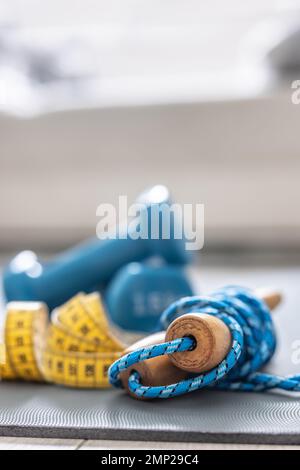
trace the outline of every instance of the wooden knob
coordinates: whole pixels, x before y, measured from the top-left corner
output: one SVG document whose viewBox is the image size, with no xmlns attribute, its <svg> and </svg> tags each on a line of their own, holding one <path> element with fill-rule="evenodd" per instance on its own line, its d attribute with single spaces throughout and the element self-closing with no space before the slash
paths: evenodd
<svg viewBox="0 0 300 470">
<path fill-rule="evenodd" d="M 136 364 L 124 371 L 120 373 L 120 378 L 125 389 L 129 395 L 142 400 L 146 399 L 142 397 L 138 397 L 130 392 L 128 385 L 128 378 L 133 371 L 137 371 L 140 375 L 142 384 L 146 386 L 150 386 L 169 385 L 185 379 L 187 376 L 187 372 L 178 368 L 173 364 L 168 356 L 165 355 L 154 358 L 148 359 L 142 362 Z M 165 342 L 165 332 L 160 332 L 149 336 L 133 344 L 126 350 L 124 354 L 131 352 L 138 349 Z"/>
<path fill-rule="evenodd" d="M 265 288 L 255 289 L 255 294 L 262 300 L 265 302 L 271 311 L 275 309 L 281 302 L 282 301 L 282 297 L 281 293 L 277 291 L 273 291 Z"/>
<path fill-rule="evenodd" d="M 169 341 L 186 336 L 191 337 L 195 340 L 195 347 L 192 351 L 188 351 L 171 354 L 170 358 L 174 365 L 186 371 L 196 373 L 209 370 L 222 361 L 229 351 L 231 346 L 231 335 L 230 331 L 223 321 L 211 315 L 205 314 L 190 313 L 183 315 L 172 322 L 169 327 L 166 333 L 166 340 Z"/>
<path fill-rule="evenodd" d="M 199 373 L 207 371 L 217 366 L 226 356 L 230 349 L 232 340 L 230 331 L 224 322 L 213 316 L 203 313 L 190 313 L 181 316 L 172 322 L 168 328 L 166 334 L 166 341 L 170 341 L 182 337 L 192 337 L 195 341 L 195 347 L 192 351 L 178 352 L 169 356 L 174 365 L 183 370 L 193 373 Z M 263 299 L 270 309 L 275 308 L 279 303 L 281 299 L 281 295 L 277 292 L 261 291 L 255 293 Z"/>
</svg>

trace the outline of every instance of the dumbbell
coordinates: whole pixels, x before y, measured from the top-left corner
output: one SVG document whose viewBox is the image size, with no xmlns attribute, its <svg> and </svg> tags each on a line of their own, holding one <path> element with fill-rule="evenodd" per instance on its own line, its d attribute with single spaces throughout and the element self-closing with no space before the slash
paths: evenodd
<svg viewBox="0 0 300 470">
<path fill-rule="evenodd" d="M 145 205 L 145 210 L 140 212 L 140 217 L 147 216 L 149 221 L 149 231 L 154 228 L 159 235 L 157 239 L 148 238 L 144 239 L 136 237 L 139 220 L 136 220 L 135 228 L 130 228 L 124 238 L 120 238 L 100 240 L 95 238 L 72 248 L 59 255 L 48 263 L 44 263 L 31 251 L 23 251 L 11 261 L 4 271 L 3 278 L 5 295 L 7 300 L 35 300 L 44 301 L 51 310 L 61 304 L 80 291 L 89 291 L 96 286 L 107 284 L 121 267 L 132 261 L 140 261 L 153 256 L 159 256 L 169 263 L 184 264 L 190 259 L 190 252 L 185 251 L 185 240 L 175 238 L 176 224 L 182 223 L 173 215 L 170 219 L 170 239 L 165 239 L 162 234 L 161 225 L 161 212 L 163 207 L 171 204 L 169 190 L 164 186 L 154 186 L 139 197 L 138 202 Z M 154 222 L 150 220 L 151 210 L 156 207 L 159 212 L 158 227 L 153 227 Z M 128 226 L 133 227 L 134 223 Z"/>
<path fill-rule="evenodd" d="M 109 314 L 113 322 L 123 329 L 140 332 L 153 332 L 156 328 L 161 314 L 168 305 L 179 298 L 193 295 L 193 291 L 190 283 L 182 267 L 171 265 L 164 265 L 154 266 L 149 263 L 131 263 L 120 269 L 107 288 L 104 296 Z"/>
</svg>

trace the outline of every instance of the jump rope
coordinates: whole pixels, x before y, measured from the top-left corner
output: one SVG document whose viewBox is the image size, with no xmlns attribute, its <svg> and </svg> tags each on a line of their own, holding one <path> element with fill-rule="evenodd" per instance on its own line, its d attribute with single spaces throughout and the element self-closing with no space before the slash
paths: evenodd
<svg viewBox="0 0 300 470">
<path fill-rule="evenodd" d="M 112 364 L 108 371 L 109 381 L 115 387 L 124 388 L 124 382 L 121 375 L 127 372 L 128 387 L 129 393 L 137 398 L 151 399 L 158 398 L 169 398 L 189 393 L 204 388 L 258 392 L 274 389 L 280 389 L 288 391 L 300 391 L 300 375 L 294 375 L 286 377 L 260 372 L 273 356 L 276 348 L 276 339 L 273 322 L 270 313 L 270 309 L 265 302 L 249 289 L 229 286 L 213 293 L 211 297 L 196 296 L 184 298 L 175 302 L 164 311 L 160 320 L 160 329 L 167 329 L 173 321 L 187 314 L 206 314 L 222 321 L 228 328 L 231 334 L 231 346 L 224 359 L 211 369 L 200 374 L 188 374 L 187 378 L 168 385 L 149 386 L 143 385 L 140 373 L 134 368 L 150 359 L 162 357 L 171 357 L 177 353 L 183 353 L 187 355 L 197 347 L 196 341 L 192 334 L 188 336 L 145 347 L 140 348 L 126 354 Z"/>
<path fill-rule="evenodd" d="M 169 306 L 161 316 L 159 330 L 166 330 L 131 346 L 132 350 L 124 353 L 124 345 L 111 334 L 99 294 L 79 294 L 54 312 L 49 324 L 46 306 L 39 302 L 11 302 L 7 307 L 5 330 L 6 362 L 0 365 L 1 379 L 14 380 L 46 381 L 77 388 L 101 388 L 109 386 L 123 387 L 133 396 L 140 399 L 167 398 L 183 395 L 202 388 L 212 388 L 224 390 L 235 390 L 256 392 L 277 389 L 300 392 L 300 375 L 284 377 L 265 373 L 261 370 L 273 356 L 276 348 L 276 338 L 270 311 L 279 301 L 277 294 L 262 300 L 257 293 L 245 288 L 231 286 L 215 292 L 209 297 L 200 296 L 183 298 Z"/>
</svg>

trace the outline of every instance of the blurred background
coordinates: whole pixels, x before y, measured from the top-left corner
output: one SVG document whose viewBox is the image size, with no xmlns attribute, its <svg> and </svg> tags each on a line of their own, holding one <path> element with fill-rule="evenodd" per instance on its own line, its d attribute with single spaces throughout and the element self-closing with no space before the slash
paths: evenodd
<svg viewBox="0 0 300 470">
<path fill-rule="evenodd" d="M 300 106 L 292 103 L 292 82 L 300 78 L 300 1 L 255 0 L 246 3 L 235 0 L 188 0 L 184 2 L 177 0 L 112 0 L 108 2 L 100 0 L 54 0 L 46 3 L 35 0 L 1 2 L 0 11 L 0 248 L 11 251 L 28 248 L 46 250 L 56 250 L 96 233 L 96 207 L 103 202 L 115 203 L 119 195 L 126 194 L 131 201 L 145 187 L 159 183 L 168 185 L 178 203 L 205 203 L 205 248 L 210 249 L 229 248 L 294 249 L 300 246 L 299 202 L 300 198 Z"/>
</svg>

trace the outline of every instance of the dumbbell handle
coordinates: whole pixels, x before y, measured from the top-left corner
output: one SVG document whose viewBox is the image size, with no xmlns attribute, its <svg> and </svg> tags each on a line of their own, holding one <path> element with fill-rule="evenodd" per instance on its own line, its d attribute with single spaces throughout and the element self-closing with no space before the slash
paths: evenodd
<svg viewBox="0 0 300 470">
<path fill-rule="evenodd" d="M 173 321 L 166 332 L 160 332 L 149 336 L 139 341 L 126 350 L 124 354 L 138 349 L 176 339 L 182 337 L 191 335 L 197 340 L 197 345 L 195 349 L 191 351 L 181 352 L 149 359 L 134 365 L 130 368 L 120 374 L 120 378 L 124 387 L 129 394 L 131 394 L 128 388 L 128 380 L 129 376 L 132 371 L 138 371 L 141 377 L 142 384 L 148 386 L 169 385 L 185 379 L 191 373 L 200 373 L 211 369 L 221 362 L 228 352 L 231 346 L 231 334 L 224 322 L 211 315 L 196 313 L 186 314 Z M 268 306 L 272 310 L 281 302 L 281 293 L 270 291 L 263 289 L 258 289 L 254 293 L 263 300 Z"/>
<path fill-rule="evenodd" d="M 44 294 L 45 286 L 56 284 L 55 291 L 55 295 L 59 297 L 66 297 L 65 291 L 76 293 L 82 290 L 87 290 L 100 283 L 105 285 L 112 277 L 120 267 L 132 261 L 139 261 L 145 258 L 149 252 L 146 245 L 140 239 L 138 244 L 135 240 L 128 238 L 126 239 L 108 239 L 104 240 L 92 239 L 69 250 L 57 256 L 55 260 L 45 265 L 44 276 L 36 280 L 36 293 L 39 294 L 41 299 Z M 63 280 L 63 283 L 59 284 L 59 279 Z M 67 294 L 68 299 L 71 296 Z"/>
</svg>

